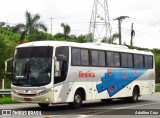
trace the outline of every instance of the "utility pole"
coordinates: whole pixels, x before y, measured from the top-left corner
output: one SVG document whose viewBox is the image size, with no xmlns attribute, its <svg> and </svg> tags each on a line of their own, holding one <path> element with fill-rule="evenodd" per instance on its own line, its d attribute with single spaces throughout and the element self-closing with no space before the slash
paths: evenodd
<svg viewBox="0 0 160 118">
<path fill-rule="evenodd" d="M 135 31 L 133 29 L 133 22 L 131 25 L 131 40 L 130 45 L 132 48 L 133 44 L 133 36 L 135 36 Z"/>
<path fill-rule="evenodd" d="M 51 17 L 50 20 L 51 18 L 51 35 L 52 33 L 52 19 L 55 19 Z"/>
<path fill-rule="evenodd" d="M 128 18 L 130 17 L 127 16 L 121 16 L 113 20 L 118 20 L 118 24 L 119 34 L 119 45 L 121 45 L 121 41 L 122 43 L 121 38 L 121 24 L 123 19 Z"/>
</svg>

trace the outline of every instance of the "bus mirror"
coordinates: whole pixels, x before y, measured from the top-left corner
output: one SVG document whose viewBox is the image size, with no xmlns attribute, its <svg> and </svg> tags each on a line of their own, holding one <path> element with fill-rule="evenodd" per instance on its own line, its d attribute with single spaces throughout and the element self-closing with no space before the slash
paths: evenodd
<svg viewBox="0 0 160 118">
<path fill-rule="evenodd" d="M 60 70 L 60 62 L 59 61 L 55 61 L 55 72 L 59 72 Z"/>
</svg>

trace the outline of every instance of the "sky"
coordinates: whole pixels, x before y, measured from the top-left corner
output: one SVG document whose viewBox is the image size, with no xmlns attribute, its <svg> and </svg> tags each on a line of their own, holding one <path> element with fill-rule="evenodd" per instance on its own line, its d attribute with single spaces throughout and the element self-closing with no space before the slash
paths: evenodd
<svg viewBox="0 0 160 118">
<path fill-rule="evenodd" d="M 51 33 L 51 18 L 53 18 L 52 23 L 52 35 L 59 32 L 63 32 L 61 25 L 62 22 L 67 23 L 71 28 L 71 34 L 78 35 L 83 34 L 87 34 L 89 29 L 89 24 L 91 17 L 92 9 L 94 0 L 0 0 L 1 5 L 0 10 L 0 22 L 5 22 L 9 25 L 13 26 L 19 23 L 25 23 L 25 17 L 24 15 L 27 10 L 33 14 L 40 14 L 41 18 L 41 22 L 43 22 L 48 28 L 48 33 Z M 124 19 L 122 22 L 122 43 L 126 42 L 128 45 L 130 42 L 130 38 L 131 26 L 132 22 L 134 25 L 135 35 L 133 39 L 134 45 L 136 46 L 148 48 L 160 48 L 160 0 L 108 0 L 109 17 L 112 28 L 112 33 L 118 33 L 118 21 L 112 20 L 120 16 L 129 16 L 129 18 Z"/>
</svg>

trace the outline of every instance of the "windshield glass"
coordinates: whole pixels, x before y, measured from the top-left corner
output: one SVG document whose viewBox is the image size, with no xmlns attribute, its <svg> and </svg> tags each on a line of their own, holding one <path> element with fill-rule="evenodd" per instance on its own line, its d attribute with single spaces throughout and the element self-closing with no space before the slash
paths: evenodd
<svg viewBox="0 0 160 118">
<path fill-rule="evenodd" d="M 52 56 L 53 48 L 51 47 L 28 47 L 24 48 L 20 48 L 16 49 L 15 53 L 15 57 L 13 65 L 13 75 L 12 84 L 18 86 L 41 86 L 49 84 L 51 81 L 51 74 Z"/>
</svg>

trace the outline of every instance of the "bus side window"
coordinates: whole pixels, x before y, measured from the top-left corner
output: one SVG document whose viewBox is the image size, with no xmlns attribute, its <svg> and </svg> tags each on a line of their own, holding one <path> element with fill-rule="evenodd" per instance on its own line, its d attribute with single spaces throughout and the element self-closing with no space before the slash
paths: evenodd
<svg viewBox="0 0 160 118">
<path fill-rule="evenodd" d="M 80 57 L 81 59 L 80 55 L 81 57 L 80 53 L 80 49 L 74 48 L 72 48 L 71 59 L 73 67 L 74 66 L 80 65 L 81 63 L 80 59 L 81 61 Z"/>
<path fill-rule="evenodd" d="M 114 54 L 114 65 L 115 67 L 119 67 L 120 65 L 120 54 L 116 52 Z"/>
<path fill-rule="evenodd" d="M 107 52 L 107 64 L 109 67 L 113 67 L 114 65 L 114 63 L 113 52 Z"/>
<path fill-rule="evenodd" d="M 133 55 L 132 54 L 128 54 L 128 67 L 131 68 L 133 67 Z"/>
<path fill-rule="evenodd" d="M 105 58 L 105 52 L 103 51 L 99 51 L 99 66 L 104 67 L 106 65 Z"/>
<path fill-rule="evenodd" d="M 145 65 L 146 66 L 144 67 L 149 69 L 153 68 L 153 57 L 151 56 L 144 56 Z"/>
<path fill-rule="evenodd" d="M 122 67 L 125 67 L 125 69 L 128 65 L 127 60 L 128 62 L 127 54 L 125 53 L 121 53 L 121 61 Z"/>
<path fill-rule="evenodd" d="M 81 49 L 81 65 L 84 66 L 89 66 L 89 53 L 87 49 Z"/>
<path fill-rule="evenodd" d="M 139 55 L 135 54 L 134 54 L 134 66 L 135 68 L 139 68 L 140 66 L 140 62 Z"/>
<path fill-rule="evenodd" d="M 91 58 L 92 66 L 98 66 L 99 65 L 98 60 L 98 51 L 92 50 L 91 53 Z"/>
</svg>

